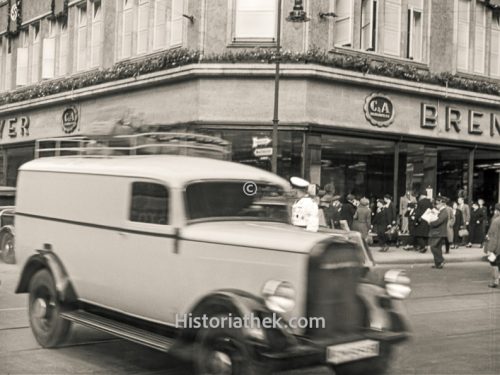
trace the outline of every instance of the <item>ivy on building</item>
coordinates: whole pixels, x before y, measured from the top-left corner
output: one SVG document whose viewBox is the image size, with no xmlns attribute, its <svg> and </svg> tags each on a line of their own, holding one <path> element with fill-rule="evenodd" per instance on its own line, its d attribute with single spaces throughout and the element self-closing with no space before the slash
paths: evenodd
<svg viewBox="0 0 500 375">
<path fill-rule="evenodd" d="M 226 52 L 219 54 L 202 55 L 199 51 L 183 49 L 172 50 L 147 58 L 125 62 L 119 62 L 106 69 L 93 70 L 85 73 L 63 78 L 45 81 L 0 95 L 0 105 L 4 105 L 48 96 L 105 83 L 139 76 L 191 64 L 210 63 L 256 63 L 269 64 L 274 62 L 279 58 L 281 63 L 292 64 L 314 64 L 336 68 L 416 82 L 428 83 L 458 89 L 500 96 L 500 85 L 492 81 L 468 78 L 448 73 L 434 73 L 410 63 L 377 60 L 371 56 L 340 53 L 332 53 L 314 48 L 307 52 L 282 51 L 280 57 L 274 49 L 257 49 L 241 50 L 237 52 Z"/>
</svg>

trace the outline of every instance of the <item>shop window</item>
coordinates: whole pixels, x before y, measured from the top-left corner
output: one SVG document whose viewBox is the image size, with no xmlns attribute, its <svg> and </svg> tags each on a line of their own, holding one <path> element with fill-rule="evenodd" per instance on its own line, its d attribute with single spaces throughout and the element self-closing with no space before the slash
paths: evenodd
<svg viewBox="0 0 500 375">
<path fill-rule="evenodd" d="M 277 1 L 267 0 L 235 0 L 235 10 L 233 36 L 233 42 L 245 41 L 258 42 L 274 42 L 276 38 L 277 16 Z"/>
<path fill-rule="evenodd" d="M 362 0 L 361 7 L 361 50 L 374 51 L 377 49 L 377 27 L 378 19 L 377 15 L 378 7 L 378 1 L 374 0 Z"/>
<path fill-rule="evenodd" d="M 401 0 L 385 0 L 384 7 L 384 24 L 383 35 L 384 45 L 383 52 L 389 55 L 400 56 L 401 34 Z"/>
<path fill-rule="evenodd" d="M 54 78 L 55 74 L 56 50 L 56 45 L 57 23 L 54 19 L 48 22 L 48 29 L 47 36 L 43 39 L 42 62 L 42 79 L 49 79 Z"/>
<path fill-rule="evenodd" d="M 142 182 L 134 182 L 132 185 L 132 191 L 130 215 L 129 217 L 130 221 L 144 223 L 165 225 L 168 224 L 168 217 L 169 197 L 167 188 L 164 186 L 156 183 Z"/>
<path fill-rule="evenodd" d="M 77 71 L 81 71 L 87 69 L 87 25 L 88 21 L 87 10 L 87 4 L 85 3 L 77 7 L 77 44 L 76 53 L 77 67 Z"/>
<path fill-rule="evenodd" d="M 423 0 L 414 0 L 409 4 L 408 15 L 407 44 L 407 58 L 417 61 L 423 61 Z"/>
<path fill-rule="evenodd" d="M 10 186 L 16 186 L 18 171 L 19 167 L 23 164 L 29 161 L 33 160 L 34 154 L 34 146 L 28 146 L 26 147 L 10 147 L 5 149 L 5 154 L 4 154 L 7 159 L 6 164 L 7 165 L 6 172 L 5 185 Z"/>
<path fill-rule="evenodd" d="M 91 57 L 90 59 L 91 67 L 97 67 L 102 64 L 103 44 L 103 13 L 101 0 L 93 0 L 91 3 L 92 7 L 91 22 L 91 43 L 90 47 Z"/>
<path fill-rule="evenodd" d="M 472 192 L 473 200 L 476 201 L 480 198 L 484 200 L 490 216 L 494 214 L 494 205 L 500 201 L 499 197 L 500 181 L 500 152 L 488 150 L 476 150 L 474 154 L 473 185 L 473 190 Z"/>
<path fill-rule="evenodd" d="M 457 34 L 458 32 L 457 51 L 457 68 L 461 70 L 467 71 L 469 67 L 469 54 L 470 12 L 471 0 L 458 0 L 458 13 L 457 17 L 458 21 Z"/>
<path fill-rule="evenodd" d="M 474 72 L 482 74 L 485 72 L 485 62 L 486 40 L 486 6 L 480 3 L 476 3 L 475 18 L 475 27 L 474 50 Z"/>
<path fill-rule="evenodd" d="M 334 45 L 339 46 L 352 47 L 353 23 L 354 0 L 336 0 L 335 5 L 335 12 L 337 16 L 335 19 L 334 40 Z"/>
<path fill-rule="evenodd" d="M 332 194 L 344 196 L 348 194 L 353 194 L 359 198 L 364 196 L 372 199 L 381 198 L 386 194 L 393 194 L 394 182 L 394 154 L 395 146 L 394 142 L 376 140 L 332 135 L 321 135 L 321 175 L 320 184 L 323 189 L 327 188 Z"/>
</svg>

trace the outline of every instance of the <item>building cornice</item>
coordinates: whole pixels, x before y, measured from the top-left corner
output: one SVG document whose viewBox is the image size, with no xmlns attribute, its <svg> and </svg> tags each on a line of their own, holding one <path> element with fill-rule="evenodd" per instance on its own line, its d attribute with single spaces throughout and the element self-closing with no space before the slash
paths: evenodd
<svg viewBox="0 0 500 375">
<path fill-rule="evenodd" d="M 102 96 L 143 89 L 148 87 L 201 78 L 274 78 L 275 68 L 273 64 L 263 64 L 241 63 L 234 64 L 222 63 L 196 63 L 133 77 L 112 81 L 70 91 L 66 91 L 48 96 L 4 105 L 0 107 L 0 115 L 2 116 L 13 113 L 96 98 Z M 439 99 L 492 107 L 500 106 L 500 96 L 479 93 L 393 78 L 312 64 L 282 64 L 280 76 L 282 80 L 293 79 L 300 79 L 334 83 L 338 82 L 372 88 L 378 91 L 390 91 Z"/>
</svg>

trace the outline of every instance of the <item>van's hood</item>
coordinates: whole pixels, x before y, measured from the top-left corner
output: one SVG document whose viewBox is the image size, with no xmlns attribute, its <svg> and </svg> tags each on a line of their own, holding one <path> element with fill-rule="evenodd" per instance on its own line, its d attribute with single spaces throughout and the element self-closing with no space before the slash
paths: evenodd
<svg viewBox="0 0 500 375">
<path fill-rule="evenodd" d="M 203 242 L 227 244 L 239 246 L 270 249 L 303 253 L 308 253 L 314 246 L 318 242 L 333 236 L 342 236 L 341 234 L 308 232 L 304 229 L 289 224 L 281 223 L 253 221 L 218 221 L 216 222 L 210 222 L 194 223 L 187 226 L 182 229 L 180 234 L 182 239 Z"/>
</svg>

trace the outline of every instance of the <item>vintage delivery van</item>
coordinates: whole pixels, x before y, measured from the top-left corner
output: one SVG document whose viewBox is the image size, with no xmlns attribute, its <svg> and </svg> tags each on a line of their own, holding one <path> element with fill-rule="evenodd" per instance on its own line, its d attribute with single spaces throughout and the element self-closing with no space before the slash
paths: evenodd
<svg viewBox="0 0 500 375">
<path fill-rule="evenodd" d="M 400 271 L 389 271 L 381 281 L 371 275 L 369 253 L 356 233 L 342 232 L 311 233 L 289 224 L 287 198 L 290 188 L 288 182 L 273 174 L 245 165 L 209 158 L 173 155 L 112 155 L 108 152 L 93 154 L 78 152 L 82 155 L 39 158 L 20 167 L 17 189 L 16 222 L 16 249 L 20 267 L 17 293 L 29 293 L 29 316 L 33 334 L 43 347 L 55 347 L 67 337 L 71 323 L 83 324 L 156 349 L 189 356 L 200 374 L 261 374 L 274 370 L 326 364 L 339 373 L 383 373 L 387 366 L 392 346 L 409 335 L 401 301 L 409 294 L 408 278 Z"/>
</svg>

